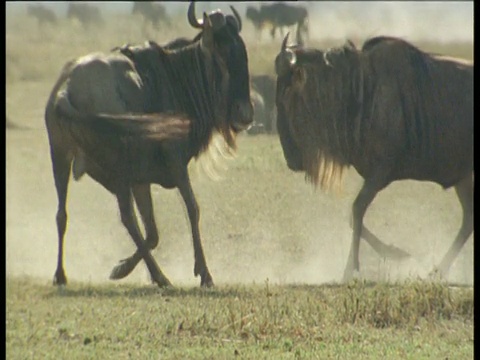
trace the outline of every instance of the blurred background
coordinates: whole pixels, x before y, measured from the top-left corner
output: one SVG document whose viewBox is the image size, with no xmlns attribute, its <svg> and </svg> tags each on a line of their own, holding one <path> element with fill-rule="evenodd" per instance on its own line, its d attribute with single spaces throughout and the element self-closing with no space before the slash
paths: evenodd
<svg viewBox="0 0 480 360">
<path fill-rule="evenodd" d="M 408 2 L 388 1 L 384 2 L 380 1 L 311 1 L 305 2 L 285 2 L 285 3 L 298 6 L 304 6 L 309 10 L 311 34 L 314 39 L 330 38 L 341 39 L 348 37 L 362 38 L 387 33 L 391 35 L 405 37 L 411 40 L 438 41 L 446 42 L 451 41 L 473 41 L 473 1 L 466 2 L 458 1 L 416 1 Z M 67 10 L 68 2 L 6 2 L 6 18 L 16 14 L 24 12 L 29 4 L 41 4 L 51 9 L 60 17 L 65 17 Z M 227 12 L 228 5 L 233 4 L 242 16 L 245 14 L 247 6 L 259 7 L 261 3 L 266 4 L 272 2 L 224 2 L 197 2 L 198 15 L 203 11 L 209 11 L 219 8 Z M 106 17 L 112 16 L 116 14 L 129 14 L 133 6 L 132 2 L 112 2 L 89 2 L 93 5 L 97 6 Z M 170 17 L 184 16 L 189 2 L 164 2 L 167 13 Z"/>
</svg>

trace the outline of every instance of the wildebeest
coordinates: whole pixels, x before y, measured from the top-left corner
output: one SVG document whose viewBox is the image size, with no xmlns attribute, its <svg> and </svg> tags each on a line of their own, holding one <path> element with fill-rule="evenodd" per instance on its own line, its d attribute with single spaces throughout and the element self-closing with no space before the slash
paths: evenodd
<svg viewBox="0 0 480 360">
<path fill-rule="evenodd" d="M 92 26 L 101 26 L 104 24 L 104 20 L 102 16 L 99 8 L 93 5 L 81 3 L 69 3 L 67 11 L 67 19 L 76 19 L 81 23 L 83 27 L 87 29 Z"/>
<path fill-rule="evenodd" d="M 250 95 L 252 103 L 254 110 L 253 122 L 251 126 L 247 129 L 247 133 L 252 135 L 256 134 L 265 133 L 266 112 L 264 100 L 262 96 L 255 88 L 251 87 L 250 90 Z"/>
<path fill-rule="evenodd" d="M 188 8 L 188 19 L 191 26 L 201 30 L 190 45 L 170 50 L 151 41 L 143 46 L 122 46 L 119 51 L 91 54 L 67 63 L 52 91 L 46 107 L 45 117 L 49 140 L 54 177 L 58 198 L 57 222 L 59 246 L 58 263 L 54 278 L 54 284 L 67 284 L 63 264 L 63 243 L 67 219 L 66 198 L 71 166 L 76 180 L 86 173 L 116 196 L 122 221 L 137 246 L 137 251 L 114 268 L 110 276 L 114 280 L 127 276 L 143 257 L 153 280 L 160 286 L 170 285 L 169 280 L 164 276 L 150 252 L 158 244 L 158 234 L 153 211 L 150 185 L 154 183 L 169 189 L 178 188 L 187 208 L 192 232 L 195 259 L 194 274 L 201 276 L 201 286 L 212 286 L 213 281 L 208 269 L 202 248 L 199 227 L 199 209 L 191 186 L 187 167 L 190 160 L 200 155 L 208 146 L 214 132 L 219 132 L 231 148 L 235 148 L 235 135 L 251 125 L 253 112 L 249 94 L 249 73 L 246 47 L 240 35 L 241 23 L 236 17 L 218 12 L 203 15 L 203 20 L 197 20 L 193 2 Z M 145 242 L 138 228 L 132 201 L 136 203 L 145 227 L 146 237 Z"/>
<path fill-rule="evenodd" d="M 40 26 L 42 26 L 48 23 L 54 25 L 57 23 L 57 17 L 55 13 L 52 9 L 48 8 L 43 5 L 39 4 L 41 5 L 28 5 L 27 10 L 27 14 L 37 19 Z"/>
<path fill-rule="evenodd" d="M 275 60 L 277 79 L 277 126 L 283 151 L 288 167 L 295 171 L 304 171 L 307 179 L 316 185 L 328 186 L 341 176 L 343 168 L 352 165 L 364 179 L 363 185 L 353 204 L 352 215 L 353 240 L 344 276 L 345 281 L 350 279 L 355 271 L 359 271 L 359 245 L 361 236 L 382 253 L 382 244 L 363 224 L 364 214 L 378 192 L 397 180 L 409 179 L 436 182 L 446 189 L 454 186 L 463 211 L 463 222 L 454 242 L 435 270 L 445 276 L 452 263 L 473 231 L 473 63 L 425 53 L 402 39 L 381 36 L 367 40 L 359 51 L 350 41 L 345 46 L 325 51 L 299 47 L 286 47 L 287 35 Z"/>
<path fill-rule="evenodd" d="M 163 23 L 170 26 L 170 20 L 167 14 L 165 6 L 163 4 L 150 2 L 143 2 L 135 1 L 132 10 L 132 16 L 137 14 L 142 16 L 145 24 L 151 24 L 154 28 L 158 30 L 160 28 L 160 24 Z"/>
<path fill-rule="evenodd" d="M 275 90 L 276 84 L 275 80 L 272 76 L 268 75 L 251 75 L 251 85 L 254 90 L 262 97 L 263 103 L 263 114 L 258 115 L 262 116 L 262 123 L 267 133 L 271 133 L 276 131 L 275 120 Z M 257 117 L 257 112 L 255 112 L 255 116 Z"/>
<path fill-rule="evenodd" d="M 10 120 L 10 119 L 7 115 L 6 120 L 6 130 L 11 130 L 24 129 L 24 127 Z"/>
<path fill-rule="evenodd" d="M 260 10 L 259 10 L 254 7 L 248 6 L 246 12 L 246 16 L 252 23 L 257 31 L 258 33 L 267 24 L 271 24 L 271 35 L 272 39 L 275 38 L 276 29 L 279 28 L 282 37 L 284 36 L 283 27 L 289 27 L 297 24 L 297 29 L 298 37 L 301 38 L 301 33 L 304 32 L 308 37 L 308 13 L 307 9 L 301 6 L 294 6 L 280 2 L 269 5 L 261 5 Z"/>
</svg>

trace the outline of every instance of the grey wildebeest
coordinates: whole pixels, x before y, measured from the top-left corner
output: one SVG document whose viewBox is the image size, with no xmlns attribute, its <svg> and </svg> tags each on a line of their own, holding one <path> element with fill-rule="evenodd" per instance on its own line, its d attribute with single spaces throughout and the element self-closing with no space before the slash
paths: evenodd
<svg viewBox="0 0 480 360">
<path fill-rule="evenodd" d="M 153 211 L 150 186 L 154 183 L 168 189 L 177 187 L 186 205 L 192 232 L 195 262 L 194 275 L 201 275 L 201 286 L 212 286 L 213 281 L 207 266 L 201 242 L 199 227 L 199 209 L 191 186 L 187 166 L 191 159 L 200 155 L 208 146 L 214 132 L 220 133 L 231 148 L 235 149 L 235 135 L 252 123 L 253 111 L 249 93 L 249 73 L 246 47 L 240 35 L 241 23 L 236 17 L 218 12 L 203 15 L 203 21 L 195 17 L 194 2 L 188 8 L 188 18 L 190 25 L 201 30 L 190 45 L 174 49 L 168 49 L 150 41 L 144 46 L 123 46 L 121 50 L 105 54 L 91 54 L 67 63 L 48 100 L 45 116 L 58 201 L 57 220 L 59 248 L 57 268 L 54 277 L 54 284 L 67 284 L 63 264 L 63 244 L 67 220 L 66 201 L 71 166 L 75 180 L 86 173 L 116 196 L 122 222 L 137 247 L 137 251 L 114 268 L 110 276 L 114 280 L 127 276 L 143 258 L 153 280 L 160 286 L 170 285 L 169 280 L 164 276 L 150 252 L 158 244 L 158 234 Z M 146 237 L 145 242 L 137 225 L 133 202 L 135 201 L 145 227 Z"/>
<path fill-rule="evenodd" d="M 309 32 L 308 27 L 308 13 L 307 9 L 301 6 L 294 6 L 280 2 L 269 5 L 261 5 L 260 10 L 259 10 L 254 7 L 248 6 L 246 12 L 246 16 L 252 23 L 257 31 L 258 32 L 262 30 L 264 26 L 268 24 L 272 27 L 270 32 L 272 39 L 275 38 L 276 29 L 279 28 L 282 37 L 283 35 L 283 28 L 297 25 L 297 37 L 301 38 L 302 31 L 307 37 Z"/>
<path fill-rule="evenodd" d="M 146 24 L 150 23 L 154 28 L 158 30 L 161 23 L 165 23 L 166 25 L 170 25 L 170 20 L 167 14 L 165 6 L 163 4 L 150 2 L 143 2 L 135 1 L 132 10 L 132 16 L 137 14 L 143 17 L 144 23 Z"/>
<path fill-rule="evenodd" d="M 267 75 L 253 75 L 251 78 L 251 82 L 252 88 L 256 91 L 262 96 L 264 107 L 264 115 L 263 122 L 265 129 L 266 133 L 271 133 L 276 131 L 275 120 L 275 93 L 276 83 L 274 77 Z"/>
<path fill-rule="evenodd" d="M 473 63 L 426 53 L 401 39 L 389 37 L 377 37 L 370 39 L 359 50 L 349 41 L 345 46 L 325 51 L 286 45 L 288 34 L 275 61 L 277 80 L 277 125 L 284 156 L 290 170 L 305 172 L 307 180 L 316 185 L 329 186 L 339 179 L 344 168 L 352 165 L 365 181 L 352 206 L 352 220 L 353 238 L 343 280 L 348 281 L 359 268 L 359 238 L 364 238 L 379 253 L 396 252 L 388 248 L 363 225 L 364 214 L 377 193 L 394 181 L 406 179 L 436 182 L 444 188 L 454 187 L 463 211 L 463 222 L 455 240 L 434 271 L 446 275 L 452 263 L 473 231 Z"/>
<path fill-rule="evenodd" d="M 48 23 L 54 26 L 57 22 L 57 17 L 55 13 L 52 9 L 46 7 L 46 6 L 39 4 L 41 5 L 28 5 L 27 10 L 27 14 L 37 19 L 39 24 L 39 26 L 43 26 Z"/>
<path fill-rule="evenodd" d="M 67 11 L 67 19 L 75 19 L 79 21 L 85 29 L 91 28 L 91 26 L 103 26 L 104 20 L 102 16 L 99 8 L 93 5 L 81 3 L 69 3 Z"/>
</svg>

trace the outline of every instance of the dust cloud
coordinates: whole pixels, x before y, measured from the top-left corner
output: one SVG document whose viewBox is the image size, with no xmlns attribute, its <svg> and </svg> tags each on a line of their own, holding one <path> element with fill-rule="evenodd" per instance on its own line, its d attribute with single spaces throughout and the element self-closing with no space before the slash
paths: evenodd
<svg viewBox="0 0 480 360">
<path fill-rule="evenodd" d="M 361 178 L 352 170 L 346 177 L 343 194 L 338 196 L 313 190 L 299 174 L 293 174 L 282 168 L 276 171 L 262 169 L 260 157 L 242 153 L 241 149 L 251 148 L 263 141 L 276 150 L 270 155 L 277 163 L 282 161 L 274 138 L 258 137 L 245 138 L 240 141 L 236 160 L 225 160 L 219 171 L 221 180 L 212 179 L 200 164 L 194 164 L 191 169 L 192 183 L 201 211 L 200 227 L 207 261 L 216 284 L 257 283 L 267 282 L 281 284 L 298 283 L 317 284 L 340 281 L 350 247 L 351 232 L 348 222 L 351 204 L 360 186 Z M 367 212 L 365 223 L 386 243 L 393 244 L 412 254 L 411 258 L 402 262 L 381 259 L 365 242 L 361 242 L 360 255 L 361 275 L 367 279 L 395 281 L 409 277 L 425 277 L 451 244 L 461 222 L 461 211 L 453 190 L 444 190 L 433 184 L 406 181 L 393 184 L 379 194 Z M 6 264 L 7 276 L 28 276 L 51 282 L 56 267 L 57 241 L 55 218 L 57 203 L 46 139 L 41 131 L 9 131 L 7 138 L 7 173 Z M 120 260 L 132 254 L 136 248 L 120 221 L 115 198 L 91 178 L 85 177 L 78 182 L 71 181 L 68 202 L 68 226 L 65 238 L 65 267 L 69 280 L 96 283 L 106 282 L 112 268 Z M 193 277 L 193 249 L 189 223 L 185 207 L 178 192 L 153 185 L 152 190 L 160 241 L 153 254 L 162 269 L 175 285 L 197 286 L 200 280 Z M 453 266 L 449 278 L 451 282 L 473 284 L 473 242 L 470 238 Z M 140 263 L 131 275 L 120 282 L 147 284 L 151 281 L 144 265 Z"/>
</svg>

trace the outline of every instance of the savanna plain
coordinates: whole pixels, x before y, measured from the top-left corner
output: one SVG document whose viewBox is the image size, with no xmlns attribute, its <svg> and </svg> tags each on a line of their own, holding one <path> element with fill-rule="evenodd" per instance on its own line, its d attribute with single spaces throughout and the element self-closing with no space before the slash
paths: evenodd
<svg viewBox="0 0 480 360">
<path fill-rule="evenodd" d="M 50 90 L 66 60 L 95 51 L 106 51 L 125 43 L 141 43 L 148 37 L 161 44 L 179 36 L 194 37 L 195 31 L 188 27 L 185 14 L 177 18 L 174 27 L 147 34 L 128 16 L 114 15 L 102 29 L 83 30 L 80 25 L 63 20 L 56 26 L 39 27 L 35 20 L 20 14 L 6 19 L 6 359 L 458 359 L 473 359 L 473 238 L 469 240 L 453 265 L 447 280 L 436 281 L 426 276 L 449 248 L 461 224 L 461 210 L 453 189 L 446 190 L 432 183 L 408 181 L 394 183 L 378 195 L 366 214 L 365 224 L 383 240 L 412 254 L 403 261 L 381 259 L 365 242 L 360 245 L 361 278 L 344 285 L 340 283 L 352 239 L 349 220 L 351 205 L 362 183 L 354 168 L 347 171 L 341 192 L 322 192 L 305 183 L 303 176 L 287 169 L 277 135 L 239 135 L 236 156 L 219 157 L 212 151 L 189 166 L 201 214 L 200 227 L 206 259 L 217 287 L 201 290 L 198 279 L 193 276 L 193 248 L 187 214 L 179 193 L 153 185 L 153 199 L 160 236 L 159 246 L 151 252 L 175 287 L 163 290 L 151 284 L 143 262 L 125 279 L 114 283 L 107 279 L 113 266 L 134 251 L 134 245 L 120 221 L 115 198 L 89 177 L 70 183 L 68 203 L 68 224 L 65 241 L 65 266 L 69 284 L 61 289 L 52 285 L 57 256 L 56 197 L 43 113 Z M 257 42 L 250 24 L 246 23 L 242 33 L 247 45 L 251 74 L 274 74 L 273 60 L 280 47 L 280 40 Z M 473 43 L 415 43 L 424 50 L 473 59 Z M 327 40 L 310 42 L 310 46 L 323 47 L 340 44 Z M 359 46 L 363 39 L 354 39 Z"/>
</svg>

